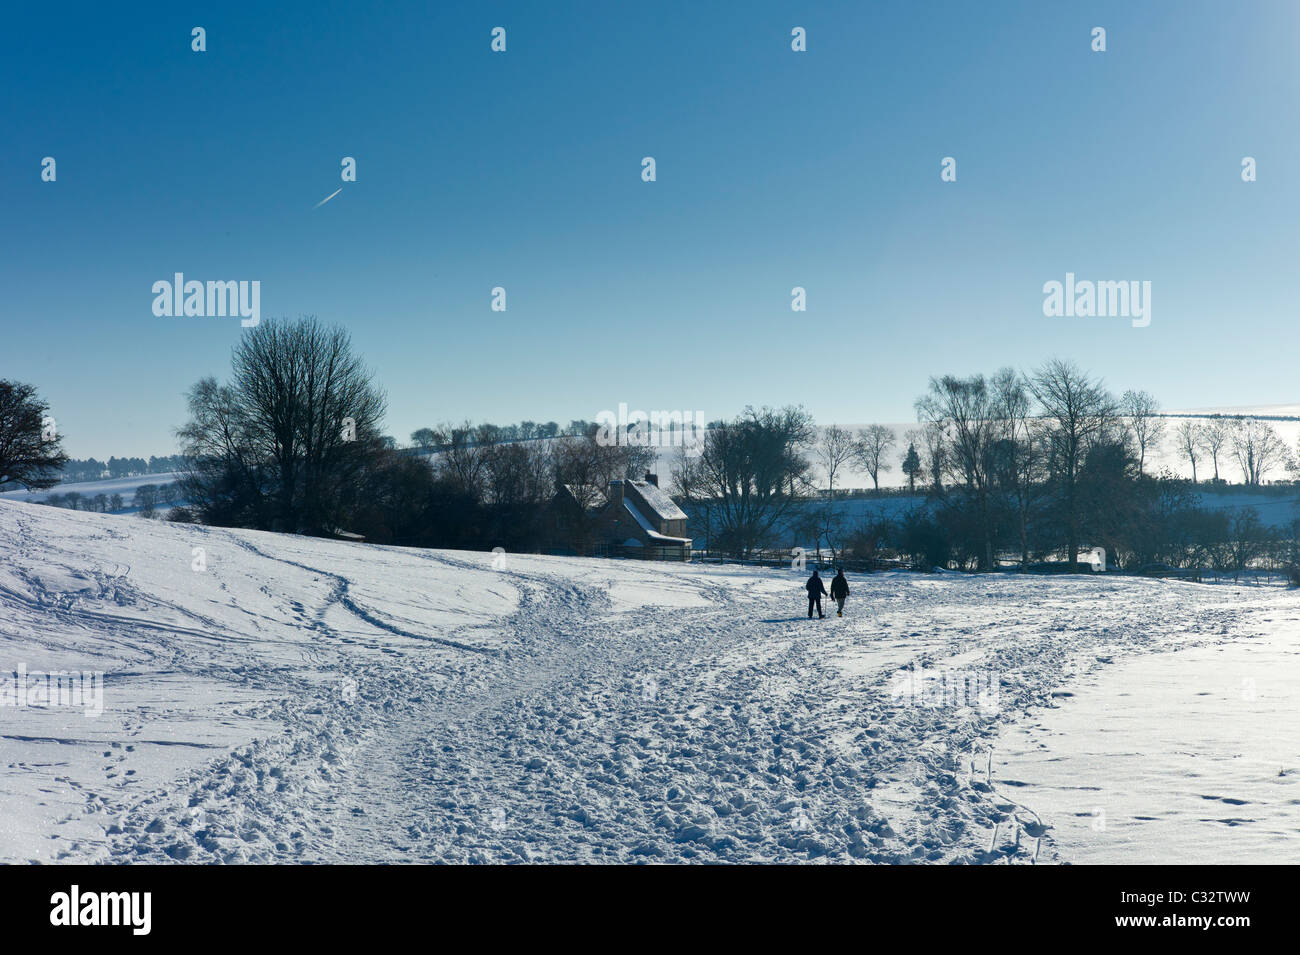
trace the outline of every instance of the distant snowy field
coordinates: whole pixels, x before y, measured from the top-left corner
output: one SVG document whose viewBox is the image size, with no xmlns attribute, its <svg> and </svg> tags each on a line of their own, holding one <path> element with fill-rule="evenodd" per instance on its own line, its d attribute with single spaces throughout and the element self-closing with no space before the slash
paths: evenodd
<svg viewBox="0 0 1300 955">
<path fill-rule="evenodd" d="M 62 483 L 45 490 L 31 490 L 19 489 L 0 492 L 0 501 L 41 502 L 53 495 L 64 495 L 75 492 L 86 498 L 92 498 L 101 493 L 109 497 L 115 494 L 121 495 L 126 506 L 121 513 L 133 513 L 136 509 L 131 506 L 135 493 L 141 486 L 170 484 L 182 478 L 181 472 L 163 472 L 159 473 L 87 482 L 74 482 Z M 163 510 L 174 505 L 169 503 Z"/>
<path fill-rule="evenodd" d="M 28 502 L 40 501 L 52 494 L 66 494 L 74 491 L 84 496 L 93 496 L 100 493 L 108 495 L 119 494 L 129 500 L 139 487 L 150 484 L 159 485 L 171 483 L 177 480 L 182 476 L 180 472 L 165 472 L 153 474 L 139 475 L 128 477 L 107 479 L 99 481 L 62 483 L 48 490 L 27 491 L 22 489 L 0 492 L 0 500 L 14 500 Z"/>
<path fill-rule="evenodd" d="M 1282 740 L 1294 741 L 1294 700 L 1275 688 L 1299 677 L 1300 597 L 1281 588 L 1208 586 L 1142 579 L 884 574 L 855 580 L 845 619 L 806 620 L 801 574 L 785 571 L 506 555 L 398 549 L 95 515 L 0 500 L 0 672 L 103 671 L 103 708 L 0 705 L 0 862 L 239 862 L 560 861 L 1003 862 L 1179 860 L 1190 841 L 1213 861 L 1239 861 L 1237 850 L 1300 828 L 1300 758 L 1291 742 L 1265 754 L 1259 726 L 1273 721 Z M 900 667 L 931 674 L 994 674 L 996 696 L 976 702 L 900 697 Z M 1197 725 L 1215 729 L 1192 785 L 1182 751 Z M 1128 823 L 1166 793 L 1174 830 Z M 1125 692 L 1128 728 L 1101 733 L 1109 698 Z M 1244 708 L 1226 694 L 1244 672 L 1257 674 L 1258 695 Z M 1079 805 L 1108 807 L 1105 833 L 1078 823 Z M 1277 844 L 1270 861 L 1300 861 L 1293 837 Z M 1243 645 L 1260 653 L 1220 668 Z"/>
</svg>

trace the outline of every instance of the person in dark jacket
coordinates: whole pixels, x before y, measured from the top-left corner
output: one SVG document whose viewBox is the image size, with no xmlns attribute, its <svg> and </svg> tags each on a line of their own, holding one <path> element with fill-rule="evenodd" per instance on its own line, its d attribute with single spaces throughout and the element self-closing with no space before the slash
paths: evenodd
<svg viewBox="0 0 1300 955">
<path fill-rule="evenodd" d="M 812 619 L 814 606 L 820 619 L 825 617 L 821 605 L 821 596 L 826 594 L 827 592 L 817 570 L 814 570 L 812 575 L 806 584 L 809 602 L 808 617 Z"/>
<path fill-rule="evenodd" d="M 831 582 L 830 593 L 831 598 L 835 600 L 838 608 L 837 615 L 842 617 L 845 600 L 849 594 L 849 589 L 846 578 L 841 568 Z"/>
</svg>

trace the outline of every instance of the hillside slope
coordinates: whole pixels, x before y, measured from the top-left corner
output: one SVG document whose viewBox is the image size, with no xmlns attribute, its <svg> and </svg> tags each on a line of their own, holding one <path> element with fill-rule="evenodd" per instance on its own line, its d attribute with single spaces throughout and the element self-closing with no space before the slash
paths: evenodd
<svg viewBox="0 0 1300 955">
<path fill-rule="evenodd" d="M 0 502 L 0 671 L 103 671 L 103 714 L 74 707 L 0 706 L 0 862 L 31 861 L 891 861 L 982 862 L 1056 859 L 1049 827 L 985 770 L 987 741 L 1028 710 L 1055 706 L 1061 685 L 1129 654 L 1226 640 L 1266 618 L 1297 629 L 1296 598 L 1279 588 L 1233 594 L 1224 588 L 1143 580 L 886 575 L 854 580 L 847 617 L 807 620 L 798 572 L 505 555 L 404 550 L 253 532 L 218 530 Z M 925 706 L 898 696 L 898 669 L 909 665 L 996 675 L 997 706 Z"/>
</svg>

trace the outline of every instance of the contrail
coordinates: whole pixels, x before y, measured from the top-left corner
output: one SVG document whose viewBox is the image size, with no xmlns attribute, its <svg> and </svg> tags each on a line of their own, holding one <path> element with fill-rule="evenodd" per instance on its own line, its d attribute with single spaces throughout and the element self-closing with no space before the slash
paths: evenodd
<svg viewBox="0 0 1300 955">
<path fill-rule="evenodd" d="M 333 198 L 341 192 L 341 187 L 330 195 L 323 199 L 312 208 L 318 208 Z"/>
</svg>

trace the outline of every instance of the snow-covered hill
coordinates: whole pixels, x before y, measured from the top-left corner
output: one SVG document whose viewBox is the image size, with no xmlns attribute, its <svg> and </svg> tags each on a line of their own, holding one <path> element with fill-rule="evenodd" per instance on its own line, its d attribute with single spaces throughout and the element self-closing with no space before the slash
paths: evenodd
<svg viewBox="0 0 1300 955">
<path fill-rule="evenodd" d="M 139 510 L 133 504 L 135 493 L 143 486 L 172 484 L 182 477 L 181 472 L 162 472 L 121 478 L 112 478 L 96 481 L 61 483 L 46 490 L 26 490 L 21 488 L 0 492 L 0 500 L 28 502 L 42 502 L 53 496 L 62 496 L 77 492 L 84 500 L 102 494 L 110 497 L 115 494 L 123 497 L 124 509 L 118 513 L 133 514 Z M 172 500 L 165 508 L 186 502 L 179 500 Z"/>
<path fill-rule="evenodd" d="M 988 767 L 988 744 L 1026 715 L 1057 707 L 1068 684 L 1149 651 L 1300 633 L 1300 600 L 1281 588 L 1229 588 L 1123 578 L 883 575 L 856 579 L 845 619 L 808 620 L 797 571 L 409 550 L 165 523 L 0 502 L 0 672 L 102 671 L 102 705 L 19 706 L 0 693 L 0 861 L 550 861 L 1025 862 L 1058 860 L 1052 820 Z M 992 701 L 911 698 L 926 673 L 992 676 Z M 1296 776 L 1272 796 L 1296 827 Z M 1053 743 L 1066 761 L 1079 748 L 1067 738 Z M 900 683 L 899 669 L 909 663 L 923 669 Z M 1218 827 L 1227 859 L 1233 831 Z"/>
</svg>

